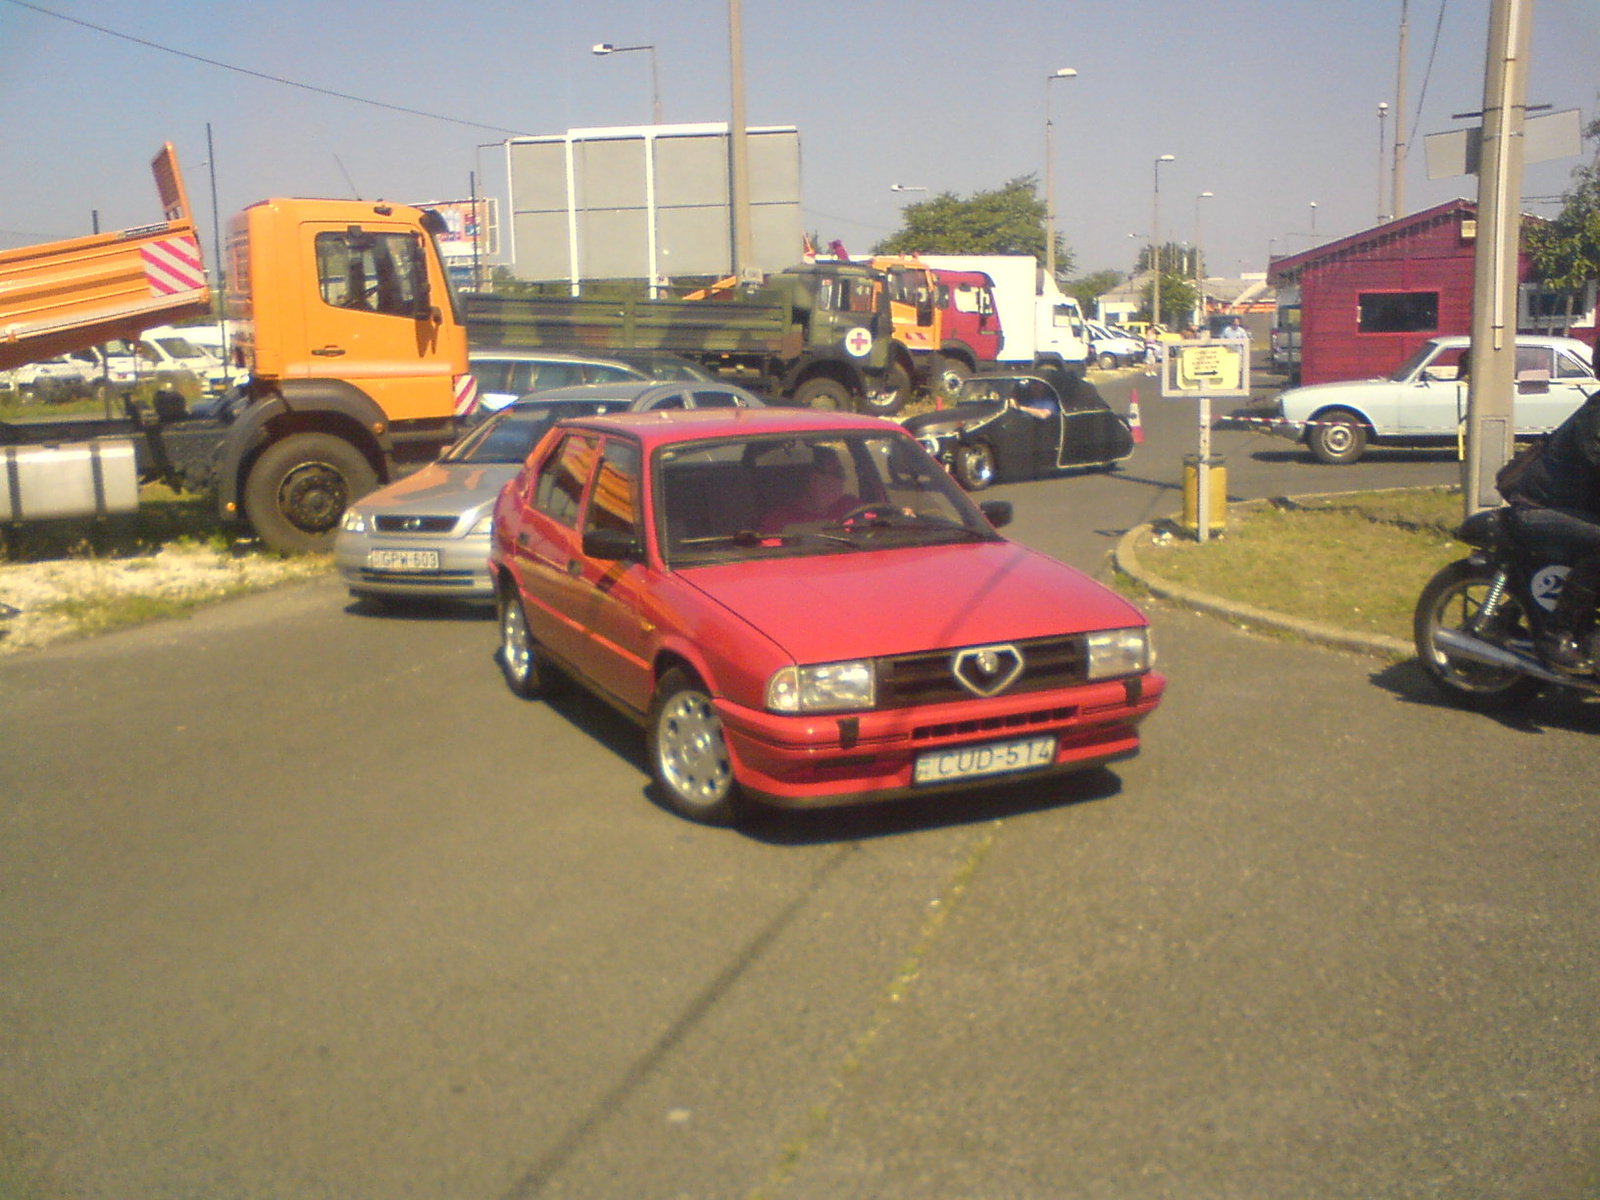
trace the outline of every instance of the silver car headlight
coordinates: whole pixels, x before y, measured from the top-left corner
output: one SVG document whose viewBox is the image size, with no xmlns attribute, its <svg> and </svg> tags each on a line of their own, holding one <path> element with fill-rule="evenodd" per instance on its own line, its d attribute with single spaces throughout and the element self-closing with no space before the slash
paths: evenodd
<svg viewBox="0 0 1600 1200">
<path fill-rule="evenodd" d="M 875 669 L 870 659 L 783 668 L 771 677 L 766 688 L 767 706 L 771 711 L 783 713 L 818 713 L 869 709 L 875 706 Z"/>
<path fill-rule="evenodd" d="M 493 510 L 483 514 L 472 526 L 465 535 L 470 538 L 477 537 L 487 538 L 491 536 L 493 520 Z"/>
<path fill-rule="evenodd" d="M 368 532 L 368 520 L 366 515 L 361 509 L 350 507 L 344 512 L 341 522 L 341 527 L 344 532 L 356 534 L 363 534 Z"/>
<path fill-rule="evenodd" d="M 1087 660 L 1087 678 L 1091 680 L 1116 677 L 1147 671 L 1153 664 L 1153 654 L 1147 626 L 1090 633 L 1086 638 Z"/>
</svg>

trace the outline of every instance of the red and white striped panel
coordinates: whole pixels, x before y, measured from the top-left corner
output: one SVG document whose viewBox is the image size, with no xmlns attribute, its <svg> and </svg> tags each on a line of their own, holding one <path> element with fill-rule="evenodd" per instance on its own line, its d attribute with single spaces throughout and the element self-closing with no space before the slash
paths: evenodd
<svg viewBox="0 0 1600 1200">
<path fill-rule="evenodd" d="M 478 385 L 474 374 L 468 373 L 454 376 L 455 405 L 454 412 L 457 417 L 466 417 L 474 408 L 478 399 Z"/>
<path fill-rule="evenodd" d="M 195 290 L 206 286 L 205 273 L 198 241 L 192 236 L 181 235 L 150 242 L 141 247 L 141 256 L 146 280 L 153 295 L 164 296 Z"/>
</svg>

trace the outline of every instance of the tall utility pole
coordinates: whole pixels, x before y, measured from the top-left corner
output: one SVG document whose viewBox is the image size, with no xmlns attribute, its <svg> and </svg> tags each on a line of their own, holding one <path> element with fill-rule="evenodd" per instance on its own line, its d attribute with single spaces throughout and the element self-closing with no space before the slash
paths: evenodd
<svg viewBox="0 0 1600 1200">
<path fill-rule="evenodd" d="M 1486 58 L 1479 169 L 1478 232 L 1474 263 L 1474 291 L 1466 431 L 1466 454 L 1461 472 L 1465 511 L 1468 515 L 1498 502 L 1493 477 L 1511 455 L 1514 440 L 1515 344 L 1517 308 L 1517 261 L 1520 227 L 1520 201 L 1524 156 L 1524 131 L 1532 0 L 1493 0 Z"/>
<path fill-rule="evenodd" d="M 755 270 L 750 211 L 750 188 L 743 72 L 741 0 L 729 0 L 730 74 L 732 105 L 730 137 L 731 194 L 733 245 L 733 274 L 742 280 Z"/>
<path fill-rule="evenodd" d="M 1379 102 L 1377 109 L 1379 134 L 1377 181 L 1377 222 L 1382 223 L 1388 219 L 1384 206 L 1385 189 L 1384 185 L 1385 149 L 1385 120 L 1389 106 L 1386 102 Z"/>
<path fill-rule="evenodd" d="M 1160 323 L 1161 297 L 1162 248 L 1160 239 L 1159 170 L 1162 163 L 1174 161 L 1175 155 L 1166 154 L 1157 158 L 1154 162 L 1153 206 L 1152 219 L 1152 240 L 1153 248 L 1152 261 L 1154 272 L 1152 290 L 1152 308 L 1151 319 L 1152 323 Z"/>
<path fill-rule="evenodd" d="M 1408 50 L 1408 0 L 1402 0 L 1398 47 L 1398 57 L 1395 114 L 1396 128 L 1393 150 L 1393 175 L 1391 191 L 1392 205 L 1392 216 L 1397 219 L 1404 216 L 1406 212 L 1404 196 L 1404 172 L 1406 152 L 1406 103 L 1405 86 Z"/>
<path fill-rule="evenodd" d="M 1056 270 L 1056 223 L 1053 130 L 1050 102 L 1050 85 L 1055 79 L 1075 78 L 1078 72 L 1073 68 L 1060 68 L 1046 77 L 1046 230 L 1046 276 L 1054 285 Z"/>
</svg>

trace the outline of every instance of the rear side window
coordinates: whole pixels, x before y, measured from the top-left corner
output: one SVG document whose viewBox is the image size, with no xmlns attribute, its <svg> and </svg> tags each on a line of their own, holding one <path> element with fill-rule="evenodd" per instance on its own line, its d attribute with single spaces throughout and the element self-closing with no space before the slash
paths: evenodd
<svg viewBox="0 0 1600 1200">
<path fill-rule="evenodd" d="M 626 368 L 600 364 L 588 364 L 586 370 L 586 382 L 593 382 L 606 383 L 632 381 L 638 378 L 634 372 Z"/>
<path fill-rule="evenodd" d="M 694 402 L 696 407 L 705 408 L 730 408 L 739 406 L 739 400 L 735 395 L 729 392 L 718 390 L 695 390 L 694 395 Z"/>
</svg>

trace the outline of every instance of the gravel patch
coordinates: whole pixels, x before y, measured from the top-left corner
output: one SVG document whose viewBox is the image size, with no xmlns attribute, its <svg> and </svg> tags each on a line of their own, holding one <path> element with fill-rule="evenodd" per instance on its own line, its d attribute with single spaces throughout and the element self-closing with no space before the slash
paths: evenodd
<svg viewBox="0 0 1600 1200">
<path fill-rule="evenodd" d="M 114 603 L 127 595 L 198 602 L 270 587 L 280 583 L 316 577 L 331 570 L 328 559 L 313 557 L 283 559 L 261 554 L 234 555 L 205 547 L 169 545 L 147 556 L 120 558 L 78 558 L 37 563 L 0 565 L 0 657 L 83 633 L 86 625 L 74 612 L 86 606 Z"/>
</svg>

